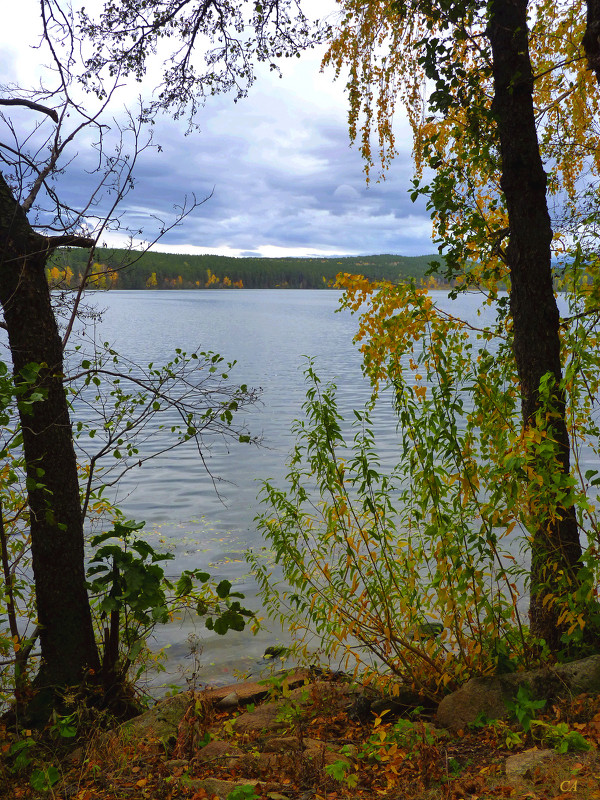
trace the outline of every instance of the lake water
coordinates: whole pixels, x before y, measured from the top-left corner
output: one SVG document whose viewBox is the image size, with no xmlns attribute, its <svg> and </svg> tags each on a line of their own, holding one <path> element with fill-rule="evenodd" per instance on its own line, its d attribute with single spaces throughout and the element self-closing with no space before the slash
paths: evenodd
<svg viewBox="0 0 600 800">
<path fill-rule="evenodd" d="M 189 352 L 198 348 L 215 351 L 237 364 L 230 374 L 231 381 L 262 388 L 261 403 L 244 415 L 252 433 L 264 436 L 262 448 L 235 443 L 228 448 L 216 441 L 206 458 L 211 473 L 220 478 L 217 493 L 194 448 L 186 445 L 127 474 L 119 486 L 119 505 L 130 518 L 146 521 L 146 532 L 153 542 L 171 550 L 177 558 L 167 565 L 173 574 L 184 568 L 207 568 L 215 577 L 235 580 L 236 588 L 246 594 L 248 607 L 258 608 L 255 585 L 243 556 L 246 549 L 264 546 L 253 520 L 259 509 L 256 497 L 262 479 L 271 479 L 283 486 L 287 457 L 293 443 L 291 424 L 300 414 L 305 395 L 303 372 L 307 355 L 315 358 L 315 368 L 323 379 L 337 382 L 340 412 L 352 416 L 352 408 L 361 408 L 370 393 L 360 369 L 360 356 L 352 342 L 358 321 L 347 312 L 336 313 L 340 296 L 337 291 L 240 290 L 232 291 L 113 292 L 88 294 L 88 301 L 104 312 L 95 332 L 89 325 L 85 336 L 108 342 L 122 355 L 140 364 L 167 362 L 177 346 Z M 255 637 L 245 632 L 218 637 L 200 626 L 196 632 L 202 637 L 201 679 L 214 683 L 230 682 L 233 671 L 255 672 L 265 665 L 261 660 L 265 647 L 285 639 L 285 633 L 273 626 Z M 155 646 L 168 645 L 169 682 L 182 682 L 178 670 L 188 662 L 189 645 L 186 638 L 194 629 L 190 619 L 158 629 Z M 391 462 L 399 445 L 392 410 L 381 402 L 374 419 L 378 450 L 383 459 Z M 477 314 L 481 296 L 471 293 L 452 303 L 443 292 L 435 292 L 436 303 L 472 322 L 482 324 Z"/>
</svg>

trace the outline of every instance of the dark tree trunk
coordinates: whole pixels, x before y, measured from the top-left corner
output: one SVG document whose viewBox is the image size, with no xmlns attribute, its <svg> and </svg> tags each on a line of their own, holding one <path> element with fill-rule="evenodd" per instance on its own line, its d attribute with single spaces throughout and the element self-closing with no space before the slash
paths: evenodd
<svg viewBox="0 0 600 800">
<path fill-rule="evenodd" d="M 598 82 L 600 85 L 600 0 L 587 0 L 587 11 L 586 30 L 583 39 L 583 43 L 588 63 L 589 68 L 594 71 Z"/>
<path fill-rule="evenodd" d="M 42 666 L 36 682 L 40 686 L 66 686 L 76 684 L 88 669 L 98 670 L 99 664 L 85 582 L 83 527 L 75 452 L 63 379 L 63 350 L 51 304 L 50 295 L 45 275 L 45 266 L 53 241 L 34 232 L 4 179 L 0 174 L 0 302 L 3 308 L 16 383 L 22 382 L 21 370 L 31 363 L 41 365 L 38 378 L 30 390 L 43 390 L 45 398 L 32 404 L 30 413 L 20 413 L 28 481 L 28 498 L 31 514 L 31 545 L 42 658 Z"/>
<path fill-rule="evenodd" d="M 540 404 L 539 391 L 541 379 L 550 373 L 555 383 L 553 407 L 555 415 L 550 432 L 559 447 L 558 470 L 569 475 L 569 438 L 565 420 L 565 396 L 561 387 L 562 371 L 560 355 L 559 316 L 552 284 L 551 259 L 552 232 L 546 197 L 546 177 L 541 159 L 534 117 L 532 72 L 528 48 L 527 0 L 492 0 L 487 34 L 492 46 L 494 90 L 493 108 L 498 128 L 502 169 L 501 186 L 507 202 L 510 233 L 507 255 L 511 281 L 510 306 L 513 323 L 514 351 L 521 389 L 523 422 L 526 429 L 536 426 L 535 416 Z M 549 593 L 558 596 L 566 589 L 559 576 L 560 570 L 574 582 L 581 551 L 574 510 L 557 507 L 554 513 L 542 508 L 535 523 L 536 529 L 530 532 L 532 540 L 530 619 L 532 633 L 545 639 L 553 650 L 558 649 L 561 631 L 558 621 L 559 607 L 542 603 L 543 596 Z"/>
</svg>

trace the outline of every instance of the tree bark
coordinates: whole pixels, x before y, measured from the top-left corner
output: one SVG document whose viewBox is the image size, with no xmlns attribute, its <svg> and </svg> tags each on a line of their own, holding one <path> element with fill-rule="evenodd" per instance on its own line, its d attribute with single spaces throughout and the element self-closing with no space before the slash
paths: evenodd
<svg viewBox="0 0 600 800">
<path fill-rule="evenodd" d="M 551 262 L 552 231 L 546 196 L 546 177 L 541 158 L 534 116 L 532 71 L 528 48 L 527 0 L 492 0 L 487 35 L 492 47 L 494 90 L 493 108 L 498 129 L 502 168 L 501 185 L 507 204 L 510 233 L 506 254 L 511 278 L 510 305 L 513 324 L 514 352 L 521 389 L 523 423 L 526 430 L 536 426 L 535 416 L 540 406 L 539 387 L 543 377 L 550 374 L 554 380 L 553 419 L 549 433 L 558 445 L 558 470 L 565 475 L 570 474 L 570 449 L 565 417 L 565 395 L 561 387 L 562 373 L 559 331 L 559 314 L 553 289 Z M 544 595 L 560 596 L 566 590 L 560 571 L 575 585 L 581 550 L 574 509 L 559 507 L 554 510 L 540 509 L 531 534 L 530 621 L 532 634 L 543 637 L 554 652 L 560 648 L 561 627 L 558 623 L 559 606 L 542 603 Z M 532 496 L 532 509 L 536 498 Z"/>
<path fill-rule="evenodd" d="M 583 39 L 583 44 L 587 59 L 589 68 L 595 73 L 598 83 L 600 84 L 600 0 L 587 0 L 587 9 L 586 30 Z"/>
<path fill-rule="evenodd" d="M 19 411 L 23 435 L 23 448 L 27 467 L 28 499 L 31 515 L 31 545 L 42 658 L 42 665 L 36 680 L 38 686 L 62 687 L 77 684 L 88 669 L 98 670 L 99 662 L 85 580 L 83 523 L 72 431 L 63 380 L 63 349 L 52 307 L 45 271 L 46 262 L 51 250 L 51 241 L 33 230 L 3 177 L 0 174 L 0 296 L 13 364 L 15 383 L 23 384 L 22 370 L 29 364 L 41 365 L 35 385 L 26 387 L 25 399 L 33 391 L 43 391 L 45 399 L 32 403 L 29 413 L 21 407 Z"/>
</svg>

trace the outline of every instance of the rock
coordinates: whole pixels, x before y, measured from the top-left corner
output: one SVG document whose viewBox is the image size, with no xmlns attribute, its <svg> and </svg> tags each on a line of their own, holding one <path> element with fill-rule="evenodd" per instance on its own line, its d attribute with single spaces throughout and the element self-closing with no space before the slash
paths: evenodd
<svg viewBox="0 0 600 800">
<path fill-rule="evenodd" d="M 282 760 L 285 756 L 281 753 L 269 752 L 261 752 L 254 755 L 253 756 L 254 763 L 261 775 L 271 775 L 276 771 L 280 769 Z"/>
<path fill-rule="evenodd" d="M 557 755 L 554 750 L 548 749 L 538 750 L 536 747 L 523 752 L 507 758 L 505 765 L 505 773 L 508 778 L 523 777 L 528 777 L 527 773 L 534 767 Z"/>
<path fill-rule="evenodd" d="M 189 760 L 180 758 L 178 759 L 172 759 L 167 761 L 165 765 L 170 769 L 175 769 L 179 767 L 183 768 L 187 768 L 189 765 Z"/>
<path fill-rule="evenodd" d="M 298 708 L 310 703 L 314 692 L 324 691 L 330 685 L 325 682 L 320 681 L 312 684 L 301 686 L 289 692 L 286 697 L 270 703 L 264 703 L 252 712 L 245 712 L 235 719 L 233 724 L 237 733 L 244 733 L 252 731 L 276 731 L 290 727 L 292 720 L 287 718 L 286 712 L 288 708 L 293 715 L 294 708 Z"/>
<path fill-rule="evenodd" d="M 177 736 L 178 727 L 193 700 L 193 694 L 189 692 L 182 692 L 160 702 L 141 715 L 125 723 L 121 728 L 131 739 L 154 739 L 166 742 L 169 738 Z"/>
<path fill-rule="evenodd" d="M 386 711 L 385 722 L 389 721 L 393 718 L 405 714 L 409 711 L 423 705 L 423 699 L 415 692 L 410 692 L 406 689 L 401 696 L 385 697 L 374 701 L 371 705 L 371 709 L 372 715 L 380 715 Z"/>
<path fill-rule="evenodd" d="M 321 746 L 322 741 L 310 738 L 300 738 L 296 736 L 286 736 L 284 737 L 271 737 L 264 743 L 263 752 L 279 753 L 286 752 L 299 752 L 317 748 Z"/>
<path fill-rule="evenodd" d="M 265 697 L 269 692 L 269 687 L 265 683 L 251 682 L 244 682 L 223 687 L 210 688 L 196 693 L 188 691 L 164 699 L 142 714 L 125 723 L 121 728 L 133 740 L 152 739 L 166 743 L 176 738 L 179 725 L 193 701 L 199 699 L 201 703 L 211 702 L 217 705 L 226 700 L 226 707 L 257 701 Z M 290 689 L 300 686 L 306 681 L 309 674 L 307 670 L 299 670 L 283 680 L 283 685 Z M 234 705 L 234 694 L 237 698 Z"/>
<path fill-rule="evenodd" d="M 374 717 L 385 713 L 387 722 L 417 708 L 428 707 L 434 710 L 429 700 L 424 698 L 411 688 L 402 683 L 398 682 L 388 686 L 385 696 L 370 689 L 369 694 L 364 688 L 357 691 L 355 699 L 348 708 L 350 718 L 362 722 L 372 721 Z"/>
<path fill-rule="evenodd" d="M 292 736 L 286 737 L 275 737 L 268 740 L 263 748 L 263 752 L 288 752 L 299 751 L 304 749 L 301 741 L 298 737 Z"/>
<path fill-rule="evenodd" d="M 204 763 L 218 760 L 230 768 L 235 767 L 239 759 L 244 755 L 243 751 L 231 743 L 217 740 L 210 742 L 198 751 L 197 758 L 199 761 Z"/>
<path fill-rule="evenodd" d="M 352 766 L 353 762 L 350 757 L 342 753 L 330 749 L 326 749 L 324 753 L 324 762 L 325 766 L 327 766 L 337 762 L 342 762 L 348 765 L 348 766 Z"/>
<path fill-rule="evenodd" d="M 277 701 L 272 703 L 265 703 L 252 712 L 246 712 L 242 714 L 233 721 L 233 725 L 236 733 L 246 733 L 256 731 L 276 731 L 286 728 L 286 723 L 277 717 L 282 713 L 283 701 Z"/>
<path fill-rule="evenodd" d="M 302 685 L 289 692 L 285 700 L 289 703 L 301 706 L 306 705 L 311 703 L 315 697 L 328 695 L 330 698 L 334 692 L 336 696 L 347 696 L 349 693 L 349 686 L 337 683 L 333 688 L 331 682 L 320 680 L 308 684 Z"/>
<path fill-rule="evenodd" d="M 570 692 L 577 694 L 589 694 L 591 695 L 600 693 L 600 655 L 595 655 L 587 658 L 562 665 L 556 670 L 562 679 L 567 679 Z"/>
<path fill-rule="evenodd" d="M 240 701 L 239 695 L 235 692 L 231 692 L 224 697 L 219 700 L 216 704 L 216 708 L 222 710 L 226 710 L 237 707 L 239 705 Z"/>
<path fill-rule="evenodd" d="M 437 721 L 441 726 L 454 730 L 460 730 L 476 720 L 482 713 L 488 719 L 506 719 L 510 715 L 505 702 L 514 700 L 519 687 L 525 683 L 530 687 L 531 698 L 551 700 L 564 695 L 574 695 L 583 693 L 596 694 L 600 692 L 600 655 L 595 655 L 584 659 L 566 664 L 561 664 L 548 668 L 483 678 L 473 678 L 457 691 L 442 699 L 437 709 Z"/>
<path fill-rule="evenodd" d="M 208 688 L 202 691 L 202 697 L 217 704 L 226 697 L 235 693 L 238 697 L 238 703 L 241 705 L 259 701 L 268 695 L 270 688 L 268 681 L 247 681 L 239 683 L 232 684 L 225 686 Z M 310 675 L 308 670 L 302 669 L 296 671 L 290 675 L 286 675 L 282 680 L 282 684 L 288 688 L 292 689 L 300 685 L 308 680 Z"/>
</svg>

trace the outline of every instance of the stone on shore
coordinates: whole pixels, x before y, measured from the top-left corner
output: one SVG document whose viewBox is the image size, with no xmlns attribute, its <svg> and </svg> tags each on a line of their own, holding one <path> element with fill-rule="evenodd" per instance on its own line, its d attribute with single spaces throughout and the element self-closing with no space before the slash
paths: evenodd
<svg viewBox="0 0 600 800">
<path fill-rule="evenodd" d="M 528 685 L 532 699 L 539 700 L 544 699 L 550 701 L 562 696 L 582 694 L 600 694 L 600 654 L 583 659 L 566 664 L 558 664 L 553 667 L 483 678 L 473 678 L 458 690 L 442 699 L 437 709 L 437 724 L 455 731 L 463 729 L 482 715 L 488 720 L 509 718 L 509 713 L 506 703 L 514 700 L 521 685 Z"/>
</svg>

